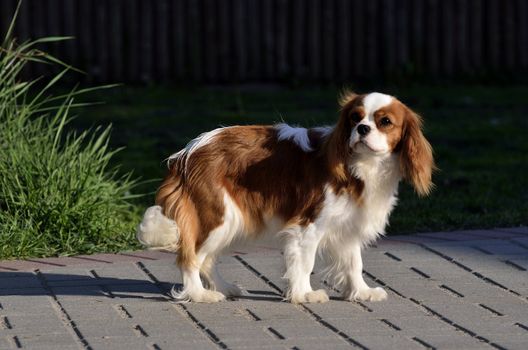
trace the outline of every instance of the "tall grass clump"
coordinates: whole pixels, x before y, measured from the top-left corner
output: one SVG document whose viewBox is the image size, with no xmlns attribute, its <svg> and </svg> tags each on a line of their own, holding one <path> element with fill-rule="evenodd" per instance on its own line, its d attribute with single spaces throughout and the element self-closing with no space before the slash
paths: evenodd
<svg viewBox="0 0 528 350">
<path fill-rule="evenodd" d="M 118 169 L 110 165 L 110 161 L 116 151 L 109 148 L 110 128 L 97 128 L 79 133 L 67 130 L 73 108 L 80 105 L 74 102 L 77 96 L 92 89 L 74 90 L 65 95 L 53 96 L 51 91 L 71 67 L 35 48 L 39 43 L 64 40 L 66 38 L 52 37 L 18 44 L 11 36 L 13 23 L 0 48 L 0 259 L 68 255 L 101 251 L 116 251 L 133 247 L 135 243 L 133 232 L 137 217 L 137 210 L 130 202 L 132 190 L 136 182 L 129 175 L 119 175 Z M 48 80 L 40 79 L 24 81 L 20 78 L 24 66 L 31 62 L 60 65 L 62 70 Z"/>
</svg>

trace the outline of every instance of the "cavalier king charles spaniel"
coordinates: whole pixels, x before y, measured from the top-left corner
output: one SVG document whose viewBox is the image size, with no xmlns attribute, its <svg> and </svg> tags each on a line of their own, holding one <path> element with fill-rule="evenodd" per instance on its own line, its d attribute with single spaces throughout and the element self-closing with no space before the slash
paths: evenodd
<svg viewBox="0 0 528 350">
<path fill-rule="evenodd" d="M 183 290 L 171 292 L 176 299 L 197 302 L 218 302 L 241 293 L 239 287 L 223 280 L 214 265 L 217 256 L 236 241 L 268 236 L 282 239 L 288 284 L 286 298 L 293 303 L 324 302 L 329 300 L 325 290 L 313 290 L 309 281 L 317 252 L 319 252 L 330 280 L 343 291 L 343 299 L 379 301 L 387 298 L 387 293 L 380 287 L 370 288 L 363 279 L 361 249 L 383 234 L 390 213 L 397 201 L 398 182 L 402 179 L 408 180 L 420 196 L 429 194 L 433 186 L 431 179 L 434 163 L 431 145 L 422 135 L 422 119 L 408 107 L 394 97 L 379 92 L 360 95 L 344 91 L 339 100 L 341 108 L 338 122 L 334 127 L 298 128 L 284 124 L 224 127 L 202 134 L 168 159 L 169 172 L 157 192 L 156 205 L 147 209 L 137 232 L 138 240 L 147 247 L 177 252 L 177 263 L 182 272 Z"/>
</svg>

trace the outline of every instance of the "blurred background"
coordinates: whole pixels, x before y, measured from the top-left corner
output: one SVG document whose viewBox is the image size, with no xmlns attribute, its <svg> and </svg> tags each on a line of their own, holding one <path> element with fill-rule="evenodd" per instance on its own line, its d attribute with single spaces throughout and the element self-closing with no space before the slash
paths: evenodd
<svg viewBox="0 0 528 350">
<path fill-rule="evenodd" d="M 76 38 L 65 44 L 44 46 L 48 51 L 87 73 L 84 79 L 96 82 L 161 83 L 241 83 L 248 82 L 317 83 L 395 81 L 420 78 L 434 81 L 457 80 L 504 80 L 520 81 L 527 78 L 528 60 L 528 2 L 519 0 L 210 0 L 24 0 L 16 27 L 16 35 L 21 40 L 49 36 L 71 36 Z M 0 0 L 0 22 L 4 33 L 18 0 Z M 40 75 L 46 72 L 46 66 L 37 66 L 29 73 Z"/>
<path fill-rule="evenodd" d="M 119 87 L 90 94 L 80 100 L 98 101 L 102 104 L 76 110 L 77 117 L 70 126 L 81 131 L 98 124 L 113 124 L 111 147 L 126 147 L 113 158 L 123 172 L 133 171 L 134 175 L 152 181 L 138 187 L 137 191 L 148 194 L 137 203 L 140 208 L 152 204 L 154 192 L 166 168 L 162 161 L 200 133 L 223 125 L 273 123 L 283 121 L 308 127 L 334 123 L 338 115 L 336 96 L 344 85 L 361 92 L 379 91 L 395 95 L 425 117 L 425 135 L 432 143 L 440 171 L 435 174 L 436 191 L 426 199 L 419 199 L 408 185 L 402 185 L 399 205 L 391 217 L 389 234 L 524 225 L 528 224 L 528 23 L 528 1 L 522 0 L 114 0 L 24 0 L 15 27 L 15 36 L 19 42 L 49 36 L 73 36 L 72 40 L 38 46 L 86 73 L 70 73 L 70 86 L 80 81 L 85 85 L 120 83 Z M 23 71 L 26 77 L 54 76 L 60 68 L 44 64 L 31 64 Z M 18 0 L 0 0 L 0 27 L 5 33 Z"/>
</svg>

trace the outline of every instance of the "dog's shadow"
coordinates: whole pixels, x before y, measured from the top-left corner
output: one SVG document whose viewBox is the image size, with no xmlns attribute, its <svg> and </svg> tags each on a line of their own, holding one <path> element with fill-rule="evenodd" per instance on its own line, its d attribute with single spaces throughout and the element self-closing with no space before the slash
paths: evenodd
<svg viewBox="0 0 528 350">
<path fill-rule="evenodd" d="M 119 278 L 53 273 L 13 272 L 0 272 L 0 296 L 55 296 L 59 298 L 65 296 L 104 297 L 122 299 L 140 299 L 163 302 L 172 301 L 177 302 L 170 294 L 171 289 L 181 290 L 184 285 L 160 281 L 156 282 L 144 279 Z M 283 296 L 277 292 L 261 290 L 244 290 L 243 295 L 229 298 L 227 300 L 255 300 L 280 302 L 284 300 Z"/>
</svg>

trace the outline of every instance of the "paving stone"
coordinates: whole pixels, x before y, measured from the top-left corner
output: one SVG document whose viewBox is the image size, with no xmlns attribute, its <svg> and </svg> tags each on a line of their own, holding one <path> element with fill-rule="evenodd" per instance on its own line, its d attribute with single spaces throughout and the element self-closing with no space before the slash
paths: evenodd
<svg viewBox="0 0 528 350">
<path fill-rule="evenodd" d="M 28 333 L 23 334 L 18 334 L 17 337 L 20 343 L 22 349 L 26 349 L 59 350 L 74 349 L 78 350 L 81 346 L 81 343 L 77 341 L 73 335 L 69 333 L 45 333 L 47 334 L 37 333 L 32 334 Z"/>
<path fill-rule="evenodd" d="M 13 334 L 40 334 L 64 332 L 64 324 L 56 313 L 51 313 L 45 318 L 39 318 L 35 317 L 30 313 L 23 315 L 11 315 L 3 316 L 2 319 L 3 328 L 8 328 L 3 331 Z"/>
<path fill-rule="evenodd" d="M 293 349 L 295 348 L 305 350 L 336 349 L 336 350 L 343 349 L 349 349 L 354 346 L 345 340 L 337 337 L 331 337 L 333 338 L 304 339 L 300 338 L 291 340 L 284 340 L 287 345 L 287 349 Z"/>
<path fill-rule="evenodd" d="M 218 347 L 210 340 L 205 338 L 201 339 L 185 338 L 176 337 L 172 335 L 165 335 L 162 337 L 150 337 L 146 340 L 148 345 L 153 348 L 152 344 L 156 344 L 159 348 L 164 349 L 179 349 L 200 350 L 204 350 L 217 349 Z M 130 350 L 135 348 L 129 348 L 123 350 Z"/>
<path fill-rule="evenodd" d="M 130 337 L 135 336 L 138 334 L 130 323 L 118 318 L 102 319 L 97 320 L 95 319 L 89 319 L 77 318 L 75 321 L 78 329 L 84 337 L 93 337 L 126 336 Z"/>
<path fill-rule="evenodd" d="M 92 349 L 98 349 L 126 350 L 141 349 L 148 349 L 148 345 L 155 343 L 149 339 L 142 337 L 133 336 L 129 337 L 117 336 L 100 336 L 95 337 L 91 336 L 86 338 L 86 340 Z"/>
<path fill-rule="evenodd" d="M 280 320 L 271 320 L 268 322 L 269 328 L 270 327 L 277 332 L 283 337 L 287 339 L 294 339 L 301 338 L 305 339 L 314 338 L 330 338 L 335 336 L 335 332 L 311 319 L 309 320 L 302 321 Z"/>
<path fill-rule="evenodd" d="M 228 348 L 233 349 L 286 349 L 287 343 L 285 340 L 278 339 L 271 335 L 267 335 L 264 337 L 255 337 L 247 338 L 243 336 L 239 338 L 228 338 L 223 340 L 223 342 Z"/>
<path fill-rule="evenodd" d="M 525 350 L 528 343 L 528 334 L 522 335 L 501 334 L 497 334 L 492 336 L 490 340 L 495 343 L 498 344 L 504 348 L 511 349 L 521 349 Z"/>
<path fill-rule="evenodd" d="M 13 341 L 13 336 L 7 336 L 3 335 L 0 331 L 0 349 L 8 349 L 16 347 L 16 344 L 14 340 Z"/>
<path fill-rule="evenodd" d="M 412 340 L 396 334 L 382 334 L 375 336 L 368 333 L 370 332 L 365 332 L 361 334 L 354 334 L 353 339 L 368 348 L 375 349 L 417 349 L 424 350 L 424 346 Z"/>
<path fill-rule="evenodd" d="M 345 319 L 354 318 L 372 318 L 375 316 L 373 314 L 366 310 L 366 306 L 362 306 L 355 302 L 348 302 L 337 300 L 333 300 L 329 302 L 322 304 L 306 304 L 306 307 L 314 312 L 321 317 L 325 319 L 329 318 L 332 319 L 336 319 L 341 318 Z"/>
<path fill-rule="evenodd" d="M 284 302 L 277 288 L 284 290 L 287 281 L 283 279 L 284 258 L 276 248 L 265 245 L 239 251 L 240 256 L 226 256 L 219 259 L 218 269 L 228 282 L 237 282 L 245 289 L 243 296 L 218 304 L 175 304 L 165 293 L 175 284 L 181 284 L 181 273 L 174 263 L 174 254 L 139 252 L 29 261 L 18 264 L 0 264 L 0 305 L 0 348 L 16 347 L 15 337 L 23 348 L 83 348 L 82 342 L 94 349 L 128 349 L 145 348 L 212 349 L 224 346 L 234 349 L 290 349 L 351 348 L 354 341 L 369 348 L 382 349 L 411 349 L 431 346 L 441 349 L 477 349 L 490 347 L 483 339 L 509 349 L 525 349 L 528 342 L 528 291 L 526 240 L 524 229 L 510 232 L 483 230 L 428 234 L 390 238 L 364 251 L 365 279 L 370 286 L 383 286 L 389 294 L 389 299 L 382 302 L 349 302 L 338 299 L 338 292 L 325 286 L 333 300 L 324 304 L 294 305 Z M 315 273 L 312 277 L 313 288 L 320 288 L 322 276 Z M 36 276 L 30 269 L 40 268 L 40 276 Z M 71 321 L 81 334 L 73 333 Z M 406 242 L 418 242 L 432 249 Z M 322 267 L 319 261 L 315 270 L 320 271 Z M 503 289 L 497 283 L 520 294 Z M 28 268 L 27 273 L 16 268 Z M 47 282 L 42 287 L 40 277 Z"/>
<path fill-rule="evenodd" d="M 506 232 L 516 233 L 523 234 L 528 234 L 528 227 L 526 226 L 522 226 L 522 227 L 504 228 L 500 228 L 496 229 L 497 231 Z"/>
<path fill-rule="evenodd" d="M 264 301 L 257 303 L 246 303 L 247 307 L 246 310 L 248 310 L 257 317 L 262 320 L 284 320 L 282 319 L 291 320 L 309 320 L 310 316 L 306 313 L 302 312 L 299 308 L 292 307 L 291 304 L 285 302 Z"/>
<path fill-rule="evenodd" d="M 460 334 L 447 337 L 443 335 L 431 335 L 427 334 L 421 335 L 417 337 L 433 347 L 440 349 L 477 349 L 490 348 L 487 344 L 473 337 L 466 335 L 462 333 L 458 333 Z"/>
</svg>

